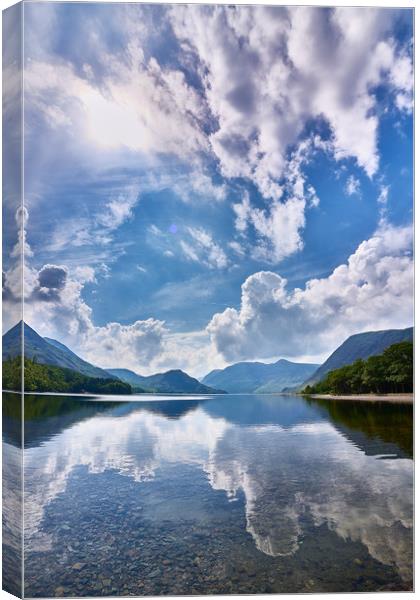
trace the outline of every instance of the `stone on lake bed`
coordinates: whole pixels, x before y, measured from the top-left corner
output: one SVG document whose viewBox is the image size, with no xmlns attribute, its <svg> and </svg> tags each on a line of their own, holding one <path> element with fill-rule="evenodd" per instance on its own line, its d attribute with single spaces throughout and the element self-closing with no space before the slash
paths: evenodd
<svg viewBox="0 0 420 600">
<path fill-rule="evenodd" d="M 73 564 L 71 568 L 74 570 L 79 571 L 81 571 L 86 565 L 86 563 L 79 562 L 75 562 L 77 563 Z"/>
<path fill-rule="evenodd" d="M 54 593 L 56 597 L 61 597 L 65 595 L 65 591 L 64 587 L 60 586 L 55 589 Z"/>
<path fill-rule="evenodd" d="M 155 578 L 159 576 L 161 574 L 159 569 L 156 569 L 149 573 L 148 577 L 151 578 Z"/>
</svg>

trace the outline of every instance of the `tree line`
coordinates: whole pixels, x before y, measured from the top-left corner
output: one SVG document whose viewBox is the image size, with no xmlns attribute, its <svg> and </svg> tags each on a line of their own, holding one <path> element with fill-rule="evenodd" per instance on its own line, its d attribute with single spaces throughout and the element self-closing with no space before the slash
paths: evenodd
<svg viewBox="0 0 420 600">
<path fill-rule="evenodd" d="M 391 393 L 409 393 L 413 391 L 413 342 L 405 341 L 391 345 L 380 355 L 372 356 L 365 360 L 359 359 L 349 365 L 330 371 L 322 381 L 313 385 L 307 385 L 302 392 L 308 394 L 333 394 L 338 395 L 372 393 L 382 394 Z"/>
<path fill-rule="evenodd" d="M 24 358 L 24 376 L 25 392 L 39 392 L 82 393 L 86 392 L 100 394 L 132 394 L 132 388 L 128 383 L 110 378 L 96 378 L 87 376 L 73 370 L 56 366 L 41 364 L 34 359 Z M 17 357 L 3 361 L 3 389 L 21 391 L 22 357 Z"/>
</svg>

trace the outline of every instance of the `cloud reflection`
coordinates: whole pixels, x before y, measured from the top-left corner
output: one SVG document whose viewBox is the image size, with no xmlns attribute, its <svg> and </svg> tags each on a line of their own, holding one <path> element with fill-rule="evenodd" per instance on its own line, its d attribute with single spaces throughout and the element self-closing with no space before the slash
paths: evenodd
<svg viewBox="0 0 420 600">
<path fill-rule="evenodd" d="M 41 446 L 25 449 L 26 488 L 25 493 L 25 513 L 26 543 L 30 551 L 49 547 L 51 542 L 42 530 L 42 521 L 46 507 L 65 491 L 70 477 L 76 467 L 85 466 L 90 474 L 113 470 L 139 484 L 159 476 L 160 466 L 194 465 L 205 473 L 213 490 L 223 490 L 229 499 L 233 499 L 240 493 L 244 494 L 247 528 L 260 552 L 273 556 L 294 555 L 305 536 L 303 517 L 310 517 L 316 526 L 325 525 L 343 539 L 361 542 L 366 546 L 371 556 L 384 564 L 396 567 L 402 578 L 408 580 L 412 575 L 412 461 L 407 459 L 389 460 L 368 456 L 350 442 L 328 422 L 298 424 L 288 427 L 277 425 L 242 426 L 232 424 L 223 417 L 212 417 L 202 406 L 175 419 L 137 407 L 125 415 L 116 416 L 114 411 L 79 422 L 43 442 Z"/>
</svg>

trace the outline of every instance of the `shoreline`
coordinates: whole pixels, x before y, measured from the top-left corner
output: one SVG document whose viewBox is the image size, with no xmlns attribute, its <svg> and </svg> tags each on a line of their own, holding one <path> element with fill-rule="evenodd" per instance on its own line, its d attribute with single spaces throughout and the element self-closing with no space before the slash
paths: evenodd
<svg viewBox="0 0 420 600">
<path fill-rule="evenodd" d="M 408 394 L 388 394 L 384 395 L 372 394 L 363 394 L 341 395 L 319 394 L 305 394 L 311 398 L 318 399 L 350 401 L 373 402 L 382 402 L 397 403 L 414 404 L 414 396 L 413 392 Z"/>
</svg>

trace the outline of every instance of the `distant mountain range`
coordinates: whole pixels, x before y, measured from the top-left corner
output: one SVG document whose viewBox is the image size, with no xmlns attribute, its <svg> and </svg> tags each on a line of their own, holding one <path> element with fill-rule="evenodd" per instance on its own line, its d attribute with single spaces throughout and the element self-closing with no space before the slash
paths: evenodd
<svg viewBox="0 0 420 600">
<path fill-rule="evenodd" d="M 320 381 L 326 376 L 328 372 L 353 363 L 356 359 L 366 359 L 372 356 L 382 354 L 384 350 L 393 344 L 405 341 L 413 341 L 413 327 L 403 329 L 397 329 L 367 332 L 353 335 L 346 339 L 346 341 L 333 352 L 329 357 L 304 383 L 304 385 L 312 385 Z"/>
<path fill-rule="evenodd" d="M 148 376 L 143 376 L 127 369 L 101 369 L 82 359 L 63 344 L 56 340 L 42 337 L 25 323 L 24 328 L 26 358 L 35 359 L 38 363 L 68 369 L 86 376 L 101 379 L 115 379 L 130 384 L 137 392 L 192 394 L 255 393 L 274 393 L 286 390 L 301 389 L 308 384 L 312 385 L 323 379 L 328 372 L 361 359 L 380 354 L 391 345 L 400 342 L 413 340 L 413 328 L 367 332 L 350 336 L 322 365 L 291 362 L 283 359 L 271 364 L 256 362 L 241 362 L 222 369 L 212 371 L 203 378 L 201 382 L 180 370 L 173 370 Z M 3 361 L 20 356 L 22 352 L 21 343 L 22 323 L 19 323 L 3 335 Z"/>
<path fill-rule="evenodd" d="M 299 386 L 314 373 L 319 366 L 318 364 L 296 363 L 283 359 L 271 364 L 257 362 L 240 362 L 220 370 L 213 370 L 202 379 L 203 384 L 223 389 L 230 393 L 270 393 L 281 392 L 287 388 L 291 388 Z"/>
<path fill-rule="evenodd" d="M 108 369 L 108 372 L 136 388 L 140 388 L 143 390 L 158 393 L 178 393 L 201 394 L 216 394 L 225 393 L 225 390 L 214 388 L 201 383 L 181 370 L 173 370 L 148 376 L 141 376 L 130 370 L 126 369 Z"/>
<path fill-rule="evenodd" d="M 54 339 L 41 337 L 37 332 L 24 322 L 24 342 L 25 346 L 24 351 L 25 357 L 31 359 L 36 358 L 38 363 L 70 369 L 78 372 L 89 377 L 109 379 L 113 377 L 110 373 L 105 370 L 95 366 L 82 359 L 64 345 Z M 22 350 L 21 346 L 22 342 L 22 323 L 20 322 L 3 335 L 2 346 L 2 352 L 3 360 L 9 358 L 13 358 L 22 354 Z"/>
<path fill-rule="evenodd" d="M 107 370 L 99 368 L 80 358 L 66 346 L 55 339 L 42 337 L 28 325 L 24 322 L 24 350 L 25 358 L 34 359 L 40 364 L 68 369 L 77 373 L 96 379 L 122 381 L 129 384 L 139 392 L 202 394 L 217 394 L 226 392 L 201 384 L 198 380 L 179 370 L 172 370 L 150 376 L 144 377 L 126 369 L 113 369 Z M 22 355 L 22 321 L 3 335 L 2 350 L 3 361 Z M 59 391 L 51 389 L 47 391 Z"/>
</svg>

